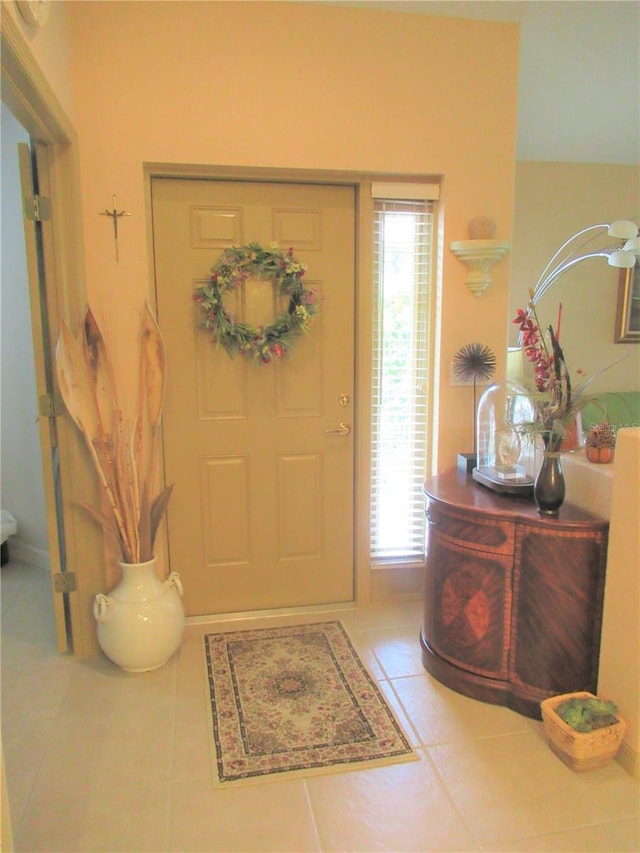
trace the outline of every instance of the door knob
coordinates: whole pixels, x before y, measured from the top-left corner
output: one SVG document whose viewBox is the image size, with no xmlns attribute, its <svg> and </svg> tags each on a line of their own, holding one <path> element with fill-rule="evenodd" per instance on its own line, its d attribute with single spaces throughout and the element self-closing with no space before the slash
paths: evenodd
<svg viewBox="0 0 640 853">
<path fill-rule="evenodd" d="M 351 425 L 347 424 L 343 422 L 340 422 L 337 428 L 325 430 L 325 434 L 331 434 L 343 436 L 348 436 L 351 432 Z"/>
</svg>

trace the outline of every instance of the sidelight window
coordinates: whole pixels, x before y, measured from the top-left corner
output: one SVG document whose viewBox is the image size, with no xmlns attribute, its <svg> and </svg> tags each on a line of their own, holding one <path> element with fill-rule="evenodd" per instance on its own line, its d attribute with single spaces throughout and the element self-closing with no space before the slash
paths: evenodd
<svg viewBox="0 0 640 853">
<path fill-rule="evenodd" d="M 422 558 L 424 551 L 425 521 L 423 487 L 427 469 L 429 412 L 428 407 L 433 224 L 433 199 L 381 198 L 374 199 L 374 292 L 373 323 L 371 487 L 372 504 L 371 545 L 372 558 L 377 562 L 391 562 Z M 438 187 L 426 186 L 425 195 L 433 196 Z"/>
</svg>

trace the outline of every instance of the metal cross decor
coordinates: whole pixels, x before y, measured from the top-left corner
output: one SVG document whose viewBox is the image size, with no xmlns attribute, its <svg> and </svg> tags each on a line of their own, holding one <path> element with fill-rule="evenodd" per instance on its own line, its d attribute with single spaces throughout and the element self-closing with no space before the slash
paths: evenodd
<svg viewBox="0 0 640 853">
<path fill-rule="evenodd" d="M 113 198 L 113 209 L 110 211 L 106 209 L 98 215 L 103 215 L 112 218 L 114 230 L 115 254 L 116 262 L 119 262 L 118 241 L 118 218 L 125 216 L 131 216 L 132 214 L 123 210 L 118 212 L 117 207 L 117 197 L 114 193 Z"/>
</svg>

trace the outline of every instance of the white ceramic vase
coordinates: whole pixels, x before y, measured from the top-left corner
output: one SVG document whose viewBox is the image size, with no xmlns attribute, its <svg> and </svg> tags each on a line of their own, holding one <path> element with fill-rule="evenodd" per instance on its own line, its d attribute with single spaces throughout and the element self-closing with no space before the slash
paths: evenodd
<svg viewBox="0 0 640 853">
<path fill-rule="evenodd" d="M 172 572 L 165 581 L 159 580 L 155 572 L 156 556 L 149 561 L 138 564 L 121 563 L 122 577 L 120 582 L 108 595 L 98 594 L 94 601 L 94 616 L 96 620 L 98 641 L 105 654 L 122 669 L 132 672 L 142 672 L 156 669 L 164 665 L 178 649 L 182 640 L 185 622 L 184 609 L 181 600 L 182 586 L 178 572 Z"/>
</svg>

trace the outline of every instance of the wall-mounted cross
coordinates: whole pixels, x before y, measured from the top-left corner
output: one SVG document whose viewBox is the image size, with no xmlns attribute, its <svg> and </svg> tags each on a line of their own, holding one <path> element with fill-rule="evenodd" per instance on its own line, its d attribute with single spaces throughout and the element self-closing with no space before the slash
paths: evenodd
<svg viewBox="0 0 640 853">
<path fill-rule="evenodd" d="M 106 209 L 98 215 L 103 215 L 112 218 L 114 230 L 115 254 L 116 262 L 119 262 L 118 239 L 118 218 L 125 216 L 131 216 L 132 214 L 123 210 L 118 212 L 117 207 L 117 197 L 114 193 L 113 198 L 113 209 L 110 211 Z"/>
</svg>

